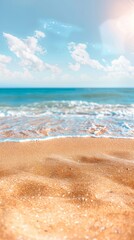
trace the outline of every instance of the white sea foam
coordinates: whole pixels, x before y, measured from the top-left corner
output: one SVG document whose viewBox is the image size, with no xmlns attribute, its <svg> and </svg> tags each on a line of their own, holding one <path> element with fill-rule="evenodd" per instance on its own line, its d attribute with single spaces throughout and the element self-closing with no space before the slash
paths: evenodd
<svg viewBox="0 0 134 240">
<path fill-rule="evenodd" d="M 134 138 L 134 104 L 125 105 L 115 104 L 103 104 L 91 103 L 84 101 L 49 101 L 47 102 L 35 103 L 30 105 L 12 106 L 0 106 L 0 141 L 17 141 L 42 140 L 51 138 L 55 137 L 74 136 L 84 136 L 99 137 L 128 138 Z"/>
</svg>

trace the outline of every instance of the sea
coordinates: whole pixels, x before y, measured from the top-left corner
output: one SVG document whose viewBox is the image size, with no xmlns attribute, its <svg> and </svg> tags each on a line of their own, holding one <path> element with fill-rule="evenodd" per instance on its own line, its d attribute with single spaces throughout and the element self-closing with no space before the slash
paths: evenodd
<svg viewBox="0 0 134 240">
<path fill-rule="evenodd" d="M 100 137 L 115 138 L 134 138 L 134 88 L 121 88 L 78 88 L 32 88 L 16 89 L 10 88 L 12 89 L 0 89 L 0 142 L 11 141 L 19 141 L 42 140 L 51 138 L 66 137 L 95 137 L 102 138 Z"/>
</svg>

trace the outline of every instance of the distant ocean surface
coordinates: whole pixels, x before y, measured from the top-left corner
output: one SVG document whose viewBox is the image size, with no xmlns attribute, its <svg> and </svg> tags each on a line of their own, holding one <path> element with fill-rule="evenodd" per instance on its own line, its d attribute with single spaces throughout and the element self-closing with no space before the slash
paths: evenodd
<svg viewBox="0 0 134 240">
<path fill-rule="evenodd" d="M 134 138 L 134 89 L 79 89 L 75 88 L 65 89 L 53 89 L 0 89 L 0 142 L 9 141 L 20 141 L 44 139 L 52 137 L 70 136 L 83 136 L 100 137 L 123 138 Z"/>
</svg>

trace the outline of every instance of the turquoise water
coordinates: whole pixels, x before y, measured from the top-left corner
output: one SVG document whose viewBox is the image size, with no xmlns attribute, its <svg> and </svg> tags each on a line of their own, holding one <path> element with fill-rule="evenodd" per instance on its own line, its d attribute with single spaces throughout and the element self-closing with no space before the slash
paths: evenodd
<svg viewBox="0 0 134 240">
<path fill-rule="evenodd" d="M 134 138 L 134 89 L 58 89 L 0 89 L 0 141 L 15 141 L 26 140 L 45 139 L 50 137 L 69 136 L 88 136 L 97 137 L 130 138 Z"/>
<path fill-rule="evenodd" d="M 0 106 L 9 105 L 15 106 L 32 104 L 33 103 L 38 103 L 48 101 L 83 101 L 94 102 L 100 104 L 134 104 L 134 89 L 104 89 L 106 88 L 98 89 L 100 88 L 93 89 L 84 88 L 82 89 L 78 88 L 62 89 L 51 88 L 51 89 L 47 88 L 49 89 L 0 89 Z"/>
</svg>

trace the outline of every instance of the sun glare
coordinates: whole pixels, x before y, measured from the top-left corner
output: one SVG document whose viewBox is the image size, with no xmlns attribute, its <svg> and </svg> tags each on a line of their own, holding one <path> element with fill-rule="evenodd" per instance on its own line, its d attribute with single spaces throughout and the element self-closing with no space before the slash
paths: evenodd
<svg viewBox="0 0 134 240">
<path fill-rule="evenodd" d="M 101 26 L 101 35 L 104 48 L 105 49 L 109 49 L 106 51 L 113 52 L 114 52 L 122 54 L 127 52 L 128 53 L 134 53 L 134 1 L 130 1 L 132 0 L 128 1 L 123 6 L 118 3 L 119 4 L 114 5 L 114 9 L 112 9 L 113 16 L 116 15 L 116 17 L 109 19 L 102 25 Z"/>
<path fill-rule="evenodd" d="M 128 34 L 130 35 L 134 35 L 134 10 L 130 12 L 126 15 L 122 17 L 117 20 L 118 27 L 123 34 L 124 32 L 124 35 L 128 35 Z"/>
</svg>

